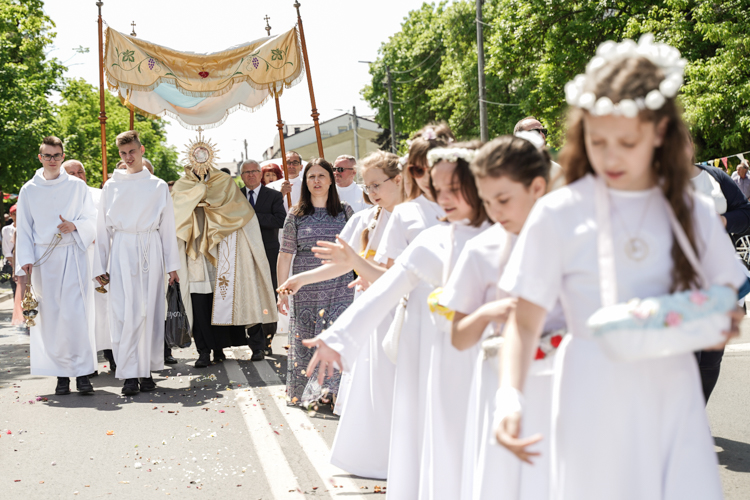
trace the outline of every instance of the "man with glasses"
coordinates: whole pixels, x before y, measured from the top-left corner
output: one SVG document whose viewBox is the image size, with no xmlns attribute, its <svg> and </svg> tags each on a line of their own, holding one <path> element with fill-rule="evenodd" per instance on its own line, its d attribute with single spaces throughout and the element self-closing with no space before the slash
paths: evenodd
<svg viewBox="0 0 750 500">
<path fill-rule="evenodd" d="M 96 232 L 96 211 L 86 185 L 83 181 L 68 174 L 61 167 L 65 155 L 63 145 L 59 138 L 51 136 L 43 138 L 38 157 L 42 166 L 20 191 L 17 208 L 16 276 L 26 276 L 39 303 L 35 325 L 31 327 L 30 348 L 31 375 L 57 376 L 56 396 L 70 394 L 69 377 L 75 377 L 77 389 L 82 394 L 94 392 L 88 376 L 96 370 L 96 354 L 94 336 L 88 325 L 87 306 L 90 277 L 86 251 L 94 241 Z"/>
<path fill-rule="evenodd" d="M 545 146 L 548 132 L 547 128 L 544 127 L 539 120 L 532 116 L 529 116 L 519 121 L 515 126 L 513 131 L 514 135 L 522 131 L 530 131 L 538 134 L 543 139 Z M 554 190 L 565 185 L 565 180 L 561 165 L 553 161 L 551 162 L 550 179 L 550 191 Z"/>
<path fill-rule="evenodd" d="M 246 187 L 240 188 L 243 194 L 253 208 L 259 223 L 264 248 L 269 265 L 274 293 L 278 286 L 277 281 L 277 261 L 280 248 L 278 232 L 283 227 L 286 216 L 282 194 L 261 184 L 262 174 L 261 167 L 257 161 L 248 159 L 243 164 L 241 168 L 241 178 Z M 264 359 L 264 355 L 272 355 L 271 343 L 277 327 L 277 322 L 262 324 L 257 324 L 247 329 L 248 344 L 253 353 L 251 359 L 253 361 L 260 361 Z"/>
<path fill-rule="evenodd" d="M 354 182 L 356 175 L 356 160 L 353 156 L 347 155 L 341 155 L 335 160 L 333 169 L 338 193 L 340 200 L 348 203 L 355 212 L 361 211 L 368 207 L 364 200 L 362 188 Z"/>
<path fill-rule="evenodd" d="M 288 205 L 286 201 L 286 197 L 287 193 L 291 193 L 291 197 L 292 205 L 296 205 L 300 198 L 302 178 L 300 174 L 302 170 L 302 163 L 300 155 L 294 151 L 289 151 L 286 153 L 287 169 L 289 180 L 281 179 L 268 184 L 267 187 L 281 192 L 284 199 L 284 208 L 288 211 Z"/>
</svg>

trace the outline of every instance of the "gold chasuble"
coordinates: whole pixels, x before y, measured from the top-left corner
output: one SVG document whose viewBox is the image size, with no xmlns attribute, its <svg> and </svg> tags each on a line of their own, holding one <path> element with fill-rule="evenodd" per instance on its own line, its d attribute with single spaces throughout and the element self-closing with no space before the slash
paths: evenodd
<svg viewBox="0 0 750 500">
<path fill-rule="evenodd" d="M 175 182 L 171 195 L 173 200 L 176 223 L 176 230 L 182 264 L 179 274 L 183 300 L 192 326 L 192 310 L 190 293 L 213 293 L 212 325 L 238 325 L 249 326 L 260 323 L 272 323 L 277 321 L 276 304 L 269 267 L 262 241 L 259 224 L 252 207 L 244 197 L 230 176 L 210 165 L 202 179 L 189 167 L 185 167 L 185 176 Z"/>
</svg>

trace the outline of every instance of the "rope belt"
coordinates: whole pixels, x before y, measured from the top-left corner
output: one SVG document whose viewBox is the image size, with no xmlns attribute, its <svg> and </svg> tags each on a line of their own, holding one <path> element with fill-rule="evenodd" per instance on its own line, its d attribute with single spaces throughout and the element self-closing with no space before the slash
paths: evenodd
<svg viewBox="0 0 750 500">
<path fill-rule="evenodd" d="M 118 232 L 136 235 L 138 239 L 139 252 L 142 258 L 141 269 L 142 273 L 148 273 L 150 268 L 149 256 L 150 246 L 150 235 L 156 231 L 152 229 L 145 231 L 129 231 L 117 229 L 114 232 Z"/>
</svg>

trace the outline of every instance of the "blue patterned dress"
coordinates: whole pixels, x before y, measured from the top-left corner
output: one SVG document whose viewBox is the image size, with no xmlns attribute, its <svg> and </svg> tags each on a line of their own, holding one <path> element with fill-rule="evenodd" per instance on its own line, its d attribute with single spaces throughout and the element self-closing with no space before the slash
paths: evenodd
<svg viewBox="0 0 750 500">
<path fill-rule="evenodd" d="M 288 361 L 287 366 L 287 395 L 292 403 L 299 404 L 313 397 L 319 396 L 321 391 L 314 376 L 310 378 L 306 371 L 313 352 L 302 344 L 302 340 L 314 338 L 335 321 L 344 310 L 352 303 L 355 291 L 346 286 L 354 279 L 352 271 L 334 279 L 311 284 L 302 287 L 291 299 Z M 311 250 L 319 240 L 335 242 L 335 236 L 341 232 L 347 221 L 355 214 L 348 204 L 342 203 L 344 210 L 335 217 L 331 217 L 325 208 L 315 208 L 314 214 L 307 216 L 297 216 L 290 212 L 285 220 L 281 252 L 295 254 L 293 266 L 293 275 L 319 267 L 321 263 L 320 259 L 315 258 Z M 328 389 L 329 394 L 337 394 L 340 380 L 340 372 L 336 371 L 334 376 L 324 382 L 323 389 Z"/>
</svg>

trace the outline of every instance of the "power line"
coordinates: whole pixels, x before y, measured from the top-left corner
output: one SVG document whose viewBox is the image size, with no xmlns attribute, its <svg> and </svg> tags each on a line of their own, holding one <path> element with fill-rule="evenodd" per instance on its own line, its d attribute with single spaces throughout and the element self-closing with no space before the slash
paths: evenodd
<svg viewBox="0 0 750 500">
<path fill-rule="evenodd" d="M 500 106 L 520 106 L 520 104 L 506 103 L 501 103 L 489 101 L 481 99 L 480 100 L 480 101 L 485 103 Z"/>
<path fill-rule="evenodd" d="M 391 71 L 392 73 L 397 74 L 403 74 L 408 73 L 420 67 L 424 64 L 434 55 L 442 48 L 439 47 L 433 51 L 430 55 L 421 62 L 415 66 L 407 70 L 402 71 L 392 70 Z"/>
<path fill-rule="evenodd" d="M 441 58 L 437 58 L 434 63 L 427 68 L 425 70 L 420 76 L 414 78 L 409 80 L 397 81 L 393 81 L 393 83 L 398 84 L 404 84 L 411 83 L 420 79 L 424 77 L 430 69 L 432 69 L 437 63 L 441 61 Z"/>
</svg>

